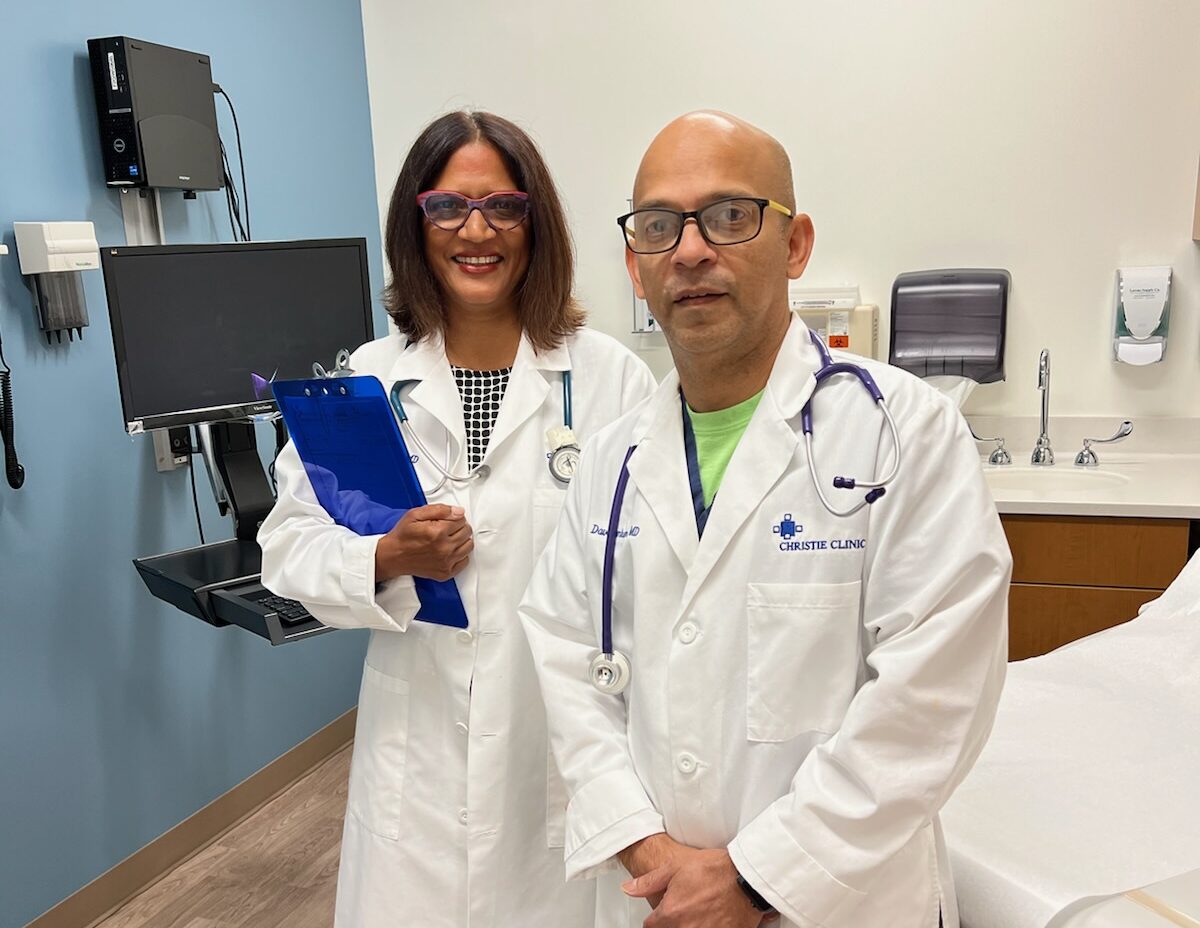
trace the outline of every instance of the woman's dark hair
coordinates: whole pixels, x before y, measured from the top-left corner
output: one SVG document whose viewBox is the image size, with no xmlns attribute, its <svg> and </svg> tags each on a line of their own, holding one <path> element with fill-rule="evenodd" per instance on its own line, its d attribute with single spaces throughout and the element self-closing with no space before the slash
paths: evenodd
<svg viewBox="0 0 1200 928">
<path fill-rule="evenodd" d="M 487 112 L 455 111 L 439 117 L 422 132 L 407 155 L 391 196 L 385 234 L 385 249 L 391 275 L 383 297 L 386 308 L 399 329 L 413 342 L 445 329 L 445 303 L 443 291 L 427 262 L 424 233 L 424 217 L 416 201 L 418 194 L 431 188 L 455 152 L 471 142 L 485 142 L 496 149 L 520 190 L 529 194 L 531 207 L 529 218 L 530 261 L 516 294 L 523 331 L 538 351 L 552 349 L 584 323 L 584 313 L 572 296 L 574 261 L 571 237 L 555 185 L 537 147 L 529 136 L 512 122 Z"/>
</svg>

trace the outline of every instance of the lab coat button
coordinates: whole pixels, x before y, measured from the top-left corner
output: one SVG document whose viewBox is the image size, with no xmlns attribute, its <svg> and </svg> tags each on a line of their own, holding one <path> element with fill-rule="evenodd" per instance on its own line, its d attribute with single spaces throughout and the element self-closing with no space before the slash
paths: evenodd
<svg viewBox="0 0 1200 928">
<path fill-rule="evenodd" d="M 464 630 L 457 633 L 457 640 L 462 643 L 467 644 L 471 643 L 473 639 L 472 633 Z"/>
<path fill-rule="evenodd" d="M 461 809 L 459 813 L 459 820 L 463 825 L 467 824 L 468 820 L 468 809 Z"/>
<path fill-rule="evenodd" d="M 695 757 L 688 753 L 683 753 L 678 756 L 677 761 L 677 767 L 682 773 L 689 774 L 695 771 L 697 766 L 697 761 Z"/>
<path fill-rule="evenodd" d="M 678 634 L 679 640 L 685 644 L 690 644 L 696 639 L 698 632 L 697 626 L 689 622 L 682 625 L 679 629 Z"/>
<path fill-rule="evenodd" d="M 459 721 L 455 726 L 459 733 L 464 734 L 464 735 L 468 733 L 468 726 L 465 722 Z"/>
</svg>

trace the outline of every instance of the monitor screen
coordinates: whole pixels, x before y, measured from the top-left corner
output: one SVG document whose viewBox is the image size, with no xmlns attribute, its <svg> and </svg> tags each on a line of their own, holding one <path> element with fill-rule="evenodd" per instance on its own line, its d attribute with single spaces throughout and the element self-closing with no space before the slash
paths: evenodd
<svg viewBox="0 0 1200 928">
<path fill-rule="evenodd" d="M 340 348 L 354 349 L 374 336 L 365 238 L 261 243 L 110 247 L 101 250 L 124 418 L 128 432 L 236 418 L 276 409 L 269 381 L 311 377 L 314 361 L 330 369 Z"/>
</svg>

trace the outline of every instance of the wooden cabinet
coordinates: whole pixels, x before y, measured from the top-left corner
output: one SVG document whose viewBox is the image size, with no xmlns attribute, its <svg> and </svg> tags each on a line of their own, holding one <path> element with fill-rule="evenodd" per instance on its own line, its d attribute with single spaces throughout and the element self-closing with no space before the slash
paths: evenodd
<svg viewBox="0 0 1200 928">
<path fill-rule="evenodd" d="M 1187 520 L 1128 518 L 1003 515 L 1002 521 L 1013 555 L 1014 567 L 1009 599 L 1009 660 L 1018 660 L 1048 652 L 1064 644 L 1132 619 L 1141 605 L 1157 597 L 1183 568 L 1188 556 L 1189 524 Z"/>
</svg>

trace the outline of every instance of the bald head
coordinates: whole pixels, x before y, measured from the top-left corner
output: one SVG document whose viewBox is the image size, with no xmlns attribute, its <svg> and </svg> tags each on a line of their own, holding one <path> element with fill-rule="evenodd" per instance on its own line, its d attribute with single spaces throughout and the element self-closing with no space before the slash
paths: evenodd
<svg viewBox="0 0 1200 928">
<path fill-rule="evenodd" d="M 625 262 L 638 296 L 645 299 L 667 338 L 685 396 L 696 410 L 724 409 L 762 389 L 791 320 L 788 295 L 789 281 L 801 277 L 811 253 L 814 235 L 810 217 L 796 213 L 790 162 L 782 146 L 772 136 L 736 117 L 716 111 L 696 111 L 675 119 L 656 136 L 643 157 L 635 182 L 633 219 L 624 216 L 626 243 Z M 746 205 L 749 198 L 764 206 L 757 214 Z M 680 224 L 679 214 L 692 214 Z"/>
<path fill-rule="evenodd" d="M 795 212 L 795 200 L 790 160 L 782 145 L 771 135 L 740 118 L 720 111 L 700 110 L 679 116 L 660 131 L 643 156 L 634 185 L 634 206 L 639 206 L 646 193 L 668 176 L 716 168 L 739 175 L 742 182 L 753 187 L 756 194 L 774 199 Z"/>
</svg>

